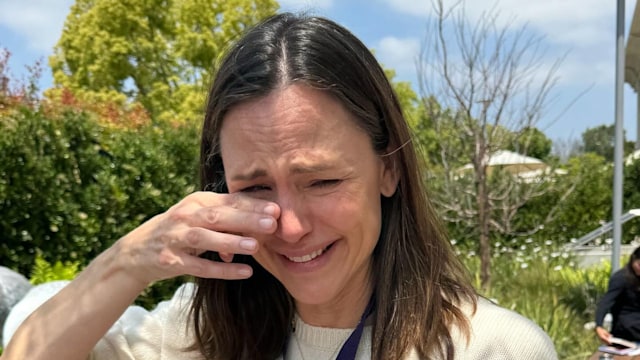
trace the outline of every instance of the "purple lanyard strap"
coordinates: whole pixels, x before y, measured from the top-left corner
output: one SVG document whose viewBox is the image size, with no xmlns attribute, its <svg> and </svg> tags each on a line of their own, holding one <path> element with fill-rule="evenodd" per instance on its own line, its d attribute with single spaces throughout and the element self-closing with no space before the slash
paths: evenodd
<svg viewBox="0 0 640 360">
<path fill-rule="evenodd" d="M 354 330 L 346 341 L 342 346 L 337 356 L 336 360 L 354 360 L 356 355 L 357 351 L 362 335 L 366 319 L 373 311 L 373 305 L 374 301 L 372 296 L 364 312 L 361 317 L 359 322 Z M 287 347 L 286 343 L 283 352 L 283 359 L 287 360 L 286 359 L 286 353 Z"/>
</svg>

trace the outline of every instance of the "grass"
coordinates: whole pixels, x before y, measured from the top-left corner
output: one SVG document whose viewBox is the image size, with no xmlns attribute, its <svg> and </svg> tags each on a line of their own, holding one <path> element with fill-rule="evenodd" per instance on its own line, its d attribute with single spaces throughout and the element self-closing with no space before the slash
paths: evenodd
<svg viewBox="0 0 640 360">
<path fill-rule="evenodd" d="M 606 290 L 611 266 L 605 264 L 587 269 L 578 269 L 570 255 L 555 251 L 550 247 L 545 251 L 543 246 L 535 246 L 531 244 L 514 250 L 496 251 L 492 261 L 492 276 L 491 287 L 479 291 L 483 295 L 498 302 L 501 306 L 511 309 L 536 322 L 550 337 L 554 343 L 560 359 L 588 359 L 596 350 L 600 344 L 591 325 L 594 320 L 595 308 L 598 300 Z M 469 256 L 461 253 L 467 267 L 474 277 L 476 289 L 480 289 L 479 275 L 479 260 L 472 251 Z"/>
</svg>

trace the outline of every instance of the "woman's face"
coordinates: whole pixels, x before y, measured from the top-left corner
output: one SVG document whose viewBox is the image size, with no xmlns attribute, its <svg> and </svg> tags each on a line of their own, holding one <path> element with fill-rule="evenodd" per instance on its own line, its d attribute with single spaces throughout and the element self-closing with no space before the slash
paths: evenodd
<svg viewBox="0 0 640 360">
<path fill-rule="evenodd" d="M 632 268 L 636 276 L 640 276 L 640 259 L 639 259 L 632 261 Z"/>
<path fill-rule="evenodd" d="M 328 309 L 360 302 L 370 291 L 369 275 L 373 250 L 378 240 L 381 226 L 381 195 L 392 196 L 397 184 L 396 177 L 375 152 L 366 133 L 357 127 L 351 114 L 336 100 L 327 93 L 297 83 L 274 91 L 266 97 L 250 101 L 234 107 L 225 117 L 220 136 L 221 152 L 229 192 L 243 192 L 251 196 L 272 201 L 280 206 L 280 215 L 275 233 L 269 237 L 255 235 L 261 245 L 254 259 L 281 281 L 294 298 L 299 310 L 305 306 Z"/>
</svg>

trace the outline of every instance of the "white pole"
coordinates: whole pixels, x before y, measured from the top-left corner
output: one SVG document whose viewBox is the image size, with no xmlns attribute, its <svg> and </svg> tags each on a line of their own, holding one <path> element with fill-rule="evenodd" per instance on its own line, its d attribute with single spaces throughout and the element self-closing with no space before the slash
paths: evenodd
<svg viewBox="0 0 640 360">
<path fill-rule="evenodd" d="M 624 53 L 624 20 L 625 0 L 617 0 L 617 35 L 616 48 L 615 111 L 615 136 L 614 159 L 613 200 L 613 246 L 611 263 L 612 265 L 612 272 L 620 269 L 620 252 L 622 229 L 621 223 L 622 205 L 623 165 L 623 144 L 624 140 L 623 117 L 623 97 L 624 75 L 625 64 Z"/>
</svg>

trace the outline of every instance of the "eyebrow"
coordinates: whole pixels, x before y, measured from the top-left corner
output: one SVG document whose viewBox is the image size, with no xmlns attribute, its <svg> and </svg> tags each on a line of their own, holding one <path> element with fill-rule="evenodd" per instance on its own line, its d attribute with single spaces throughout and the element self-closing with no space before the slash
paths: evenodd
<svg viewBox="0 0 640 360">
<path fill-rule="evenodd" d="M 324 163 L 320 163 L 311 165 L 294 165 L 291 170 L 291 174 L 305 174 L 325 171 L 334 168 L 333 166 L 323 162 Z M 260 168 L 258 168 L 246 173 L 235 174 L 232 178 L 232 180 L 237 181 L 250 181 L 258 178 L 267 176 L 267 170 Z"/>
</svg>

